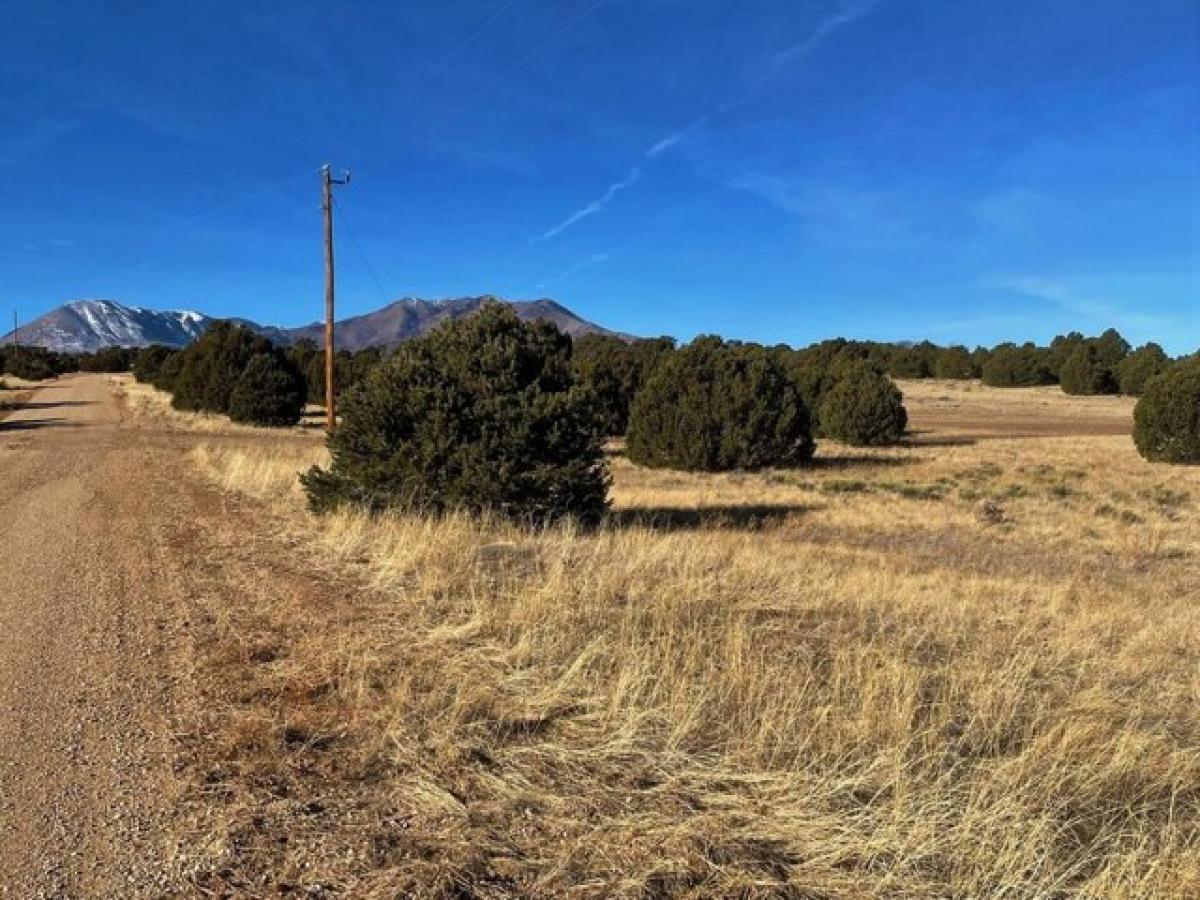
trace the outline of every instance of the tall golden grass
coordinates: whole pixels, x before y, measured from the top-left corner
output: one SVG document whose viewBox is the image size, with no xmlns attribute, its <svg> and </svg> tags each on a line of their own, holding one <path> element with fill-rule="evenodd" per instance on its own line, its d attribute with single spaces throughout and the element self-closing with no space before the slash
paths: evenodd
<svg viewBox="0 0 1200 900">
<path fill-rule="evenodd" d="M 217 751 L 258 777 L 283 779 L 295 795 L 322 798 L 322 819 L 267 817 L 291 842 L 248 829 L 264 807 L 232 807 L 218 839 L 220 864 L 343 889 L 354 896 L 895 897 L 1200 897 L 1200 472 L 1144 464 L 1126 436 L 1029 439 L 865 452 L 824 445 L 816 469 L 718 476 L 646 471 L 615 458 L 614 514 L 601 530 L 523 530 L 494 521 L 343 512 L 317 521 L 306 513 L 296 474 L 325 452 L 314 447 L 199 448 L 195 462 L 219 484 L 265 510 L 274 543 L 303 548 L 310 568 L 362 587 L 339 605 L 290 600 L 217 610 L 226 643 L 270 648 L 253 688 L 216 714 L 226 730 Z"/>
</svg>

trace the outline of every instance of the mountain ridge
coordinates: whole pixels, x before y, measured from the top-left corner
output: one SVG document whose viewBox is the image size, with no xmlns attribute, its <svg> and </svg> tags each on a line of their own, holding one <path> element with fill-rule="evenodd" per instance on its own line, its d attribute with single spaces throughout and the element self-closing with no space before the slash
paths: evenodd
<svg viewBox="0 0 1200 900">
<path fill-rule="evenodd" d="M 160 310 L 126 305 L 112 299 L 73 300 L 16 329 L 17 342 L 63 352 L 89 352 L 109 347 L 138 347 L 159 344 L 175 347 L 187 346 L 219 318 L 192 310 Z M 499 302 L 511 306 L 523 320 L 546 320 L 573 337 L 594 333 L 629 338 L 584 319 L 554 300 L 512 301 L 488 295 L 437 300 L 402 298 L 371 312 L 337 321 L 337 348 L 354 351 L 370 346 L 391 347 L 425 333 L 445 321 L 474 313 L 486 302 Z M 305 338 L 324 346 L 324 322 L 317 322 L 293 328 L 261 324 L 244 318 L 231 319 L 284 346 Z M 15 335 L 11 331 L 0 340 L 10 342 Z"/>
</svg>

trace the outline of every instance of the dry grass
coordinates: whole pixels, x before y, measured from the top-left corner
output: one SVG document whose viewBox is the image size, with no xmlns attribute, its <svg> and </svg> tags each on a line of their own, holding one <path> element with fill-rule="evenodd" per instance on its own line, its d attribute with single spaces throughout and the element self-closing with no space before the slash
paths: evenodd
<svg viewBox="0 0 1200 900">
<path fill-rule="evenodd" d="M 201 448 L 196 461 L 215 481 L 266 509 L 274 538 L 302 549 L 331 582 L 361 586 L 344 594 L 214 610 L 213 676 L 240 679 L 236 697 L 214 695 L 212 753 L 228 815 L 206 842 L 222 884 L 318 885 L 353 896 L 900 897 L 1179 897 L 1200 895 L 1200 471 L 1146 465 L 1125 436 L 1020 439 L 862 453 L 823 444 L 816 469 L 719 476 L 644 471 L 616 458 L 613 517 L 598 533 L 559 528 L 537 533 L 468 520 L 342 514 L 317 522 L 306 515 L 295 474 L 322 452 L 315 448 Z M 995 391 L 974 387 L 962 419 L 987 419 L 993 431 L 1014 426 Z M 938 400 L 909 396 L 914 423 L 930 422 Z M 1079 402 L 1047 394 L 1058 422 Z"/>
</svg>

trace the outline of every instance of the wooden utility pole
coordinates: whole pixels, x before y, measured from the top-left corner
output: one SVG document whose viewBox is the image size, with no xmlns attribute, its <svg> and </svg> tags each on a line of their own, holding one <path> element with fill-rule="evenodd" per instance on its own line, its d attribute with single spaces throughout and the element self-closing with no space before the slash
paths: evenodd
<svg viewBox="0 0 1200 900">
<path fill-rule="evenodd" d="M 347 185 L 351 179 L 348 171 L 341 180 L 332 178 L 330 166 L 326 164 L 321 169 L 322 193 L 322 207 L 324 216 L 325 288 L 326 323 L 325 328 L 325 382 L 327 431 L 332 432 L 336 424 L 336 406 L 334 376 L 335 362 L 335 302 L 334 254 L 332 217 L 333 211 L 333 185 Z"/>
</svg>

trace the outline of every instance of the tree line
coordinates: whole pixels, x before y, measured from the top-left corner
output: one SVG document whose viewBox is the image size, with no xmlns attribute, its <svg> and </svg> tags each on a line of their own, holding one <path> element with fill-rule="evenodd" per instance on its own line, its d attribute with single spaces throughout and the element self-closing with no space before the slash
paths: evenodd
<svg viewBox="0 0 1200 900">
<path fill-rule="evenodd" d="M 700 337 L 681 347 L 671 338 L 631 341 L 593 334 L 573 341 L 546 322 L 525 323 L 503 304 L 490 304 L 474 316 L 451 321 L 389 353 L 374 349 L 336 354 L 335 379 L 344 398 L 340 424 L 329 440 L 333 464 L 303 476 L 312 507 L 322 512 L 347 502 L 371 508 L 482 509 L 542 521 L 566 515 L 595 519 L 606 506 L 608 475 L 604 444 L 609 437 L 624 437 L 628 458 L 639 465 L 695 471 L 729 471 L 806 465 L 822 439 L 860 446 L 882 446 L 903 440 L 908 413 L 893 378 L 978 378 L 999 388 L 1059 383 L 1069 394 L 1125 393 L 1142 395 L 1135 413 L 1134 443 L 1147 459 L 1200 463 L 1200 355 L 1173 361 L 1154 343 L 1135 350 L 1113 329 L 1091 339 L 1077 333 L 1059 336 L 1048 346 L 1002 344 L 992 349 L 828 340 L 801 349 Z M 324 355 L 311 340 L 283 348 L 235 323 L 219 322 L 183 351 L 160 347 L 69 355 L 25 347 L 3 348 L 4 370 L 21 378 L 41 378 L 67 371 L 133 371 L 136 378 L 170 393 L 175 408 L 227 415 L 235 421 L 267 426 L 294 425 L 307 402 L 324 400 Z"/>
</svg>

